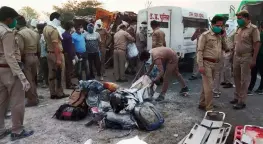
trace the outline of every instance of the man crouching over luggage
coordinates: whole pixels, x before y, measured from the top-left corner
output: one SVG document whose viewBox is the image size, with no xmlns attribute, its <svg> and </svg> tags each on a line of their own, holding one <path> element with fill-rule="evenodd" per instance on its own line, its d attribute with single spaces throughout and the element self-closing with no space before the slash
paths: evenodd
<svg viewBox="0 0 263 144">
<path fill-rule="evenodd" d="M 188 87 L 187 87 L 185 82 L 182 76 L 179 72 L 178 65 L 178 59 L 177 55 L 171 48 L 163 47 L 158 47 L 160 48 L 156 48 L 149 51 L 151 52 L 145 51 L 143 51 L 140 56 L 140 60 L 143 61 L 147 61 L 151 56 L 152 62 L 152 63 L 149 70 L 146 74 L 147 75 L 149 75 L 152 70 L 154 65 L 157 65 L 157 67 L 159 71 L 159 75 L 153 80 L 153 84 L 159 81 L 161 77 L 164 77 L 162 91 L 160 95 L 156 100 L 157 101 L 163 101 L 168 88 L 168 83 L 169 77 L 173 74 L 175 74 L 176 77 L 179 81 L 182 87 L 181 91 L 180 92 L 181 94 L 189 91 Z"/>
</svg>

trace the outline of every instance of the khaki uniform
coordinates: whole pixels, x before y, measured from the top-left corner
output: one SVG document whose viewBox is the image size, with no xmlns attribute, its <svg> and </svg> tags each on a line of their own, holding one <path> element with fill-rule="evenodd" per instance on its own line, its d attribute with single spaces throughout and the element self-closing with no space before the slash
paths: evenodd
<svg viewBox="0 0 263 144">
<path fill-rule="evenodd" d="M 213 86 L 215 73 L 216 67 L 222 55 L 222 49 L 227 49 L 227 47 L 224 39 L 210 30 L 208 31 L 207 31 L 202 34 L 201 35 L 199 39 L 198 46 L 197 59 L 199 68 L 200 67 L 204 67 L 205 71 L 205 73 L 202 77 L 202 85 L 203 85 L 201 94 L 200 99 L 200 104 L 198 105 L 206 107 L 206 110 L 212 110 L 213 108 L 212 100 L 213 98 Z"/>
<path fill-rule="evenodd" d="M 224 53 L 222 50 L 221 57 L 215 68 L 214 79 L 214 87 L 213 92 L 214 94 L 218 94 L 221 93 L 220 90 L 221 77 L 222 75 L 224 64 L 224 60 L 223 53 Z"/>
<path fill-rule="evenodd" d="M 52 44 L 53 43 L 55 42 L 58 43 L 61 53 L 61 59 L 62 63 L 61 68 L 64 68 L 64 55 L 62 52 L 63 50 L 60 35 L 59 37 L 59 32 L 54 28 L 53 27 L 48 25 L 44 28 L 43 33 L 47 46 L 48 56 L 47 56 L 49 72 L 49 83 L 50 95 L 53 96 L 57 96 L 59 97 L 64 95 L 63 90 L 63 86 L 62 88 L 63 82 L 63 71 L 62 69 L 61 78 L 61 84 L 59 87 L 56 78 L 56 72 L 58 68 L 56 64 L 56 61 L 57 59 L 54 52 L 55 52 L 55 49 Z"/>
<path fill-rule="evenodd" d="M 161 28 L 157 28 L 157 29 L 153 31 L 152 38 L 152 48 L 160 47 L 165 46 L 166 46 L 165 35 L 165 33 L 161 30 L 159 29 Z"/>
<path fill-rule="evenodd" d="M 183 89 L 186 85 L 184 80 L 182 76 L 179 72 L 178 63 L 178 59 L 177 55 L 171 48 L 163 47 L 159 47 L 155 49 L 152 49 L 151 56 L 152 54 L 152 60 L 154 64 L 158 66 L 159 71 L 164 71 L 162 93 L 166 93 L 168 89 L 169 80 L 173 74 L 174 74 L 182 86 Z M 158 62 L 157 60 L 162 60 Z"/>
<path fill-rule="evenodd" d="M 232 60 L 233 54 L 232 52 L 225 52 L 223 55 L 223 82 L 228 83 L 232 83 L 231 79 L 232 77 L 232 63 L 233 65 Z M 228 48 L 232 50 L 231 51 L 234 49 L 234 40 L 235 32 L 237 31 L 232 31 L 234 32 L 230 34 L 226 40 Z"/>
<path fill-rule="evenodd" d="M 25 75 L 29 82 L 31 86 L 31 88 L 26 92 L 26 96 L 28 100 L 28 104 L 30 105 L 30 104 L 34 105 L 38 103 L 38 98 L 37 91 L 36 80 L 38 63 L 38 56 L 40 52 L 40 45 L 39 41 L 40 39 L 39 34 L 34 31 L 33 30 L 26 27 L 22 27 L 24 28 L 21 28 L 16 36 L 17 36 L 19 48 L 22 55 L 22 60 L 24 63 L 24 71 Z"/>
<path fill-rule="evenodd" d="M 254 25 L 250 23 L 244 28 L 239 28 L 236 33 L 234 43 L 235 41 L 235 52 L 234 56 L 233 67 L 234 79 L 236 87 L 235 94 L 235 99 L 238 99 L 239 103 L 244 103 L 247 96 L 247 93 L 251 78 L 251 72 L 250 65 L 252 61 L 253 57 L 252 58 L 253 50 L 253 44 L 260 41 L 260 34 L 258 28 Z"/>
<path fill-rule="evenodd" d="M 100 34 L 101 40 L 100 45 L 101 61 L 101 72 L 103 76 L 105 73 L 105 64 L 106 50 L 106 46 L 107 48 L 106 43 L 107 39 L 109 35 L 106 29 L 97 29 L 96 31 Z"/>
<path fill-rule="evenodd" d="M 125 75 L 125 71 L 126 55 L 126 48 L 129 41 L 134 42 L 135 40 L 128 32 L 121 30 L 119 30 L 114 36 L 114 75 L 116 80 L 122 80 L 126 79 Z"/>
<path fill-rule="evenodd" d="M 23 129 L 23 124 L 25 107 L 24 103 L 25 99 L 25 92 L 22 90 L 23 88 L 21 81 L 25 79 L 27 79 L 26 78 L 21 69 L 19 66 L 18 62 L 21 62 L 21 58 L 19 49 L 17 43 L 16 43 L 14 34 L 11 29 L 8 28 L 5 24 L 1 23 L 0 24 L 0 79 L 0 136 L 5 130 L 5 125 L 4 123 L 5 113 L 9 105 L 11 110 L 12 116 L 12 132 L 15 133 L 20 133 Z"/>
</svg>

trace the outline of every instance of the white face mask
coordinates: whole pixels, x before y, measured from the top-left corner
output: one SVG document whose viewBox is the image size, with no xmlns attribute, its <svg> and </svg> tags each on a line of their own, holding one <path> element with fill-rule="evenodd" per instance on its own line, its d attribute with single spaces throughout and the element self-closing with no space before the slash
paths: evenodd
<svg viewBox="0 0 263 144">
<path fill-rule="evenodd" d="M 82 28 L 80 28 L 80 32 L 83 33 L 84 31 L 84 29 Z"/>
<path fill-rule="evenodd" d="M 75 32 L 75 28 L 73 28 L 75 27 L 71 28 L 70 33 L 74 33 Z"/>
<path fill-rule="evenodd" d="M 61 26 L 61 21 L 57 19 L 54 19 L 52 22 L 55 24 L 53 25 L 60 26 Z"/>
</svg>

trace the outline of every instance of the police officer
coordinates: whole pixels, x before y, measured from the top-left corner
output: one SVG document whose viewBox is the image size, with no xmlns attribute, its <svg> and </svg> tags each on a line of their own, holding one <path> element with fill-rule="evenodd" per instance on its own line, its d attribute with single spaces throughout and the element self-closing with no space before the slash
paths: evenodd
<svg viewBox="0 0 263 144">
<path fill-rule="evenodd" d="M 26 92 L 27 101 L 26 106 L 28 107 L 35 106 L 39 103 L 37 91 L 36 80 L 38 63 L 38 59 L 40 52 L 40 45 L 39 41 L 40 39 L 39 34 L 34 31 L 33 30 L 26 27 L 26 21 L 24 17 L 20 15 L 17 19 L 17 27 L 15 27 L 19 30 L 17 36 L 21 36 L 22 40 L 18 43 L 19 47 L 22 57 L 21 57 L 24 64 L 24 71 L 25 75 L 29 82 L 31 86 L 31 87 L 28 92 Z"/>
<path fill-rule="evenodd" d="M 30 136 L 35 132 L 29 131 L 24 130 L 23 125 L 24 116 L 25 108 L 24 102 L 25 98 L 25 91 L 29 90 L 30 84 L 26 78 L 19 65 L 21 62 L 21 58 L 20 54 L 19 49 L 16 42 L 14 33 L 12 31 L 16 26 L 17 22 L 15 18 L 20 15 L 13 9 L 9 7 L 0 7 L 0 140 L 6 136 L 11 133 L 11 140 L 15 140 L 26 137 Z M 4 119 L 6 110 L 10 104 L 12 115 L 12 132 L 5 128 Z"/>
<path fill-rule="evenodd" d="M 235 98 L 229 103 L 234 104 L 236 104 L 232 107 L 235 109 L 244 109 L 246 106 L 245 101 L 247 96 L 248 88 L 250 83 L 251 77 L 251 68 L 253 68 L 256 64 L 257 56 L 259 51 L 260 43 L 260 33 L 257 27 L 251 23 L 250 18 L 248 11 L 244 10 L 243 10 L 236 14 L 237 18 L 237 22 L 239 27 L 236 32 L 235 37 L 235 51 L 233 65 L 234 79 L 236 87 L 235 92 Z"/>
<path fill-rule="evenodd" d="M 222 50 L 226 50 L 227 48 L 225 41 L 221 34 L 223 33 L 222 28 L 224 20 L 223 17 L 219 16 L 214 16 L 211 22 L 213 24 L 212 25 L 211 29 L 201 34 L 200 39 L 199 37 L 197 56 L 197 60 L 199 68 L 199 71 L 202 75 L 202 84 L 203 86 L 200 98 L 199 109 L 205 110 L 209 111 L 214 109 L 212 101 L 213 97 L 213 88 L 215 69 L 221 57 Z"/>
<path fill-rule="evenodd" d="M 56 12 L 55 12 L 50 15 L 50 21 L 44 29 L 43 32 L 44 37 L 47 44 L 47 49 L 48 53 L 47 60 L 48 58 L 49 78 L 49 87 L 50 91 L 51 99 L 59 99 L 64 98 L 70 96 L 65 94 L 64 95 L 62 84 L 62 72 L 64 56 L 62 52 L 63 50 L 61 41 L 62 39 L 62 34 L 59 30 L 61 23 L 62 22 L 58 19 L 60 18 L 60 14 Z"/>
<path fill-rule="evenodd" d="M 160 31 L 160 25 L 158 21 L 153 20 L 152 22 L 151 20 L 151 24 L 150 24 L 153 30 L 152 37 L 152 48 L 160 47 L 164 47 L 162 46 L 166 47 L 165 34 L 161 29 Z"/>
</svg>

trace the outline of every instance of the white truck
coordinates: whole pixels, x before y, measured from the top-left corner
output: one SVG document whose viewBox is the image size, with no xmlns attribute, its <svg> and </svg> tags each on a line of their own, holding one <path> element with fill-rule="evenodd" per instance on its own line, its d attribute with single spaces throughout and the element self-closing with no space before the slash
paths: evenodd
<svg viewBox="0 0 263 144">
<path fill-rule="evenodd" d="M 152 38 L 151 36 L 153 31 L 150 25 L 151 21 L 155 20 L 160 22 L 160 28 L 165 34 L 166 45 L 176 51 L 179 56 L 181 60 L 186 59 L 193 58 L 196 52 L 196 40 L 191 42 L 191 38 L 194 33 L 196 28 L 208 28 L 208 18 L 206 13 L 201 11 L 189 9 L 173 6 L 160 6 L 156 7 L 145 9 L 139 11 L 137 17 L 137 31 L 139 31 L 139 26 L 141 22 L 146 21 L 148 25 L 147 30 L 148 28 L 147 41 L 147 47 L 149 51 L 152 47 Z"/>
</svg>

